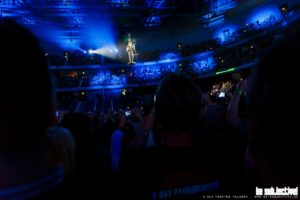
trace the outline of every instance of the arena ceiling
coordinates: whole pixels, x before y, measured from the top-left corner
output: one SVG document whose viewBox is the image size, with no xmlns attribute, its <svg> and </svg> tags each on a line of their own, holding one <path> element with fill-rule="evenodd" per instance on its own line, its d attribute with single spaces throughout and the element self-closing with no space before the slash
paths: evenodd
<svg viewBox="0 0 300 200">
<path fill-rule="evenodd" d="M 158 31 L 174 31 L 179 33 L 182 30 L 197 27 L 208 27 L 220 23 L 225 19 L 238 17 L 243 10 L 248 10 L 271 1 L 272 0 L 0 0 L 0 17 L 12 17 L 22 24 L 28 27 L 40 37 L 43 42 L 64 49 L 81 48 L 97 48 L 102 45 L 116 44 L 129 33 L 138 33 Z"/>
</svg>

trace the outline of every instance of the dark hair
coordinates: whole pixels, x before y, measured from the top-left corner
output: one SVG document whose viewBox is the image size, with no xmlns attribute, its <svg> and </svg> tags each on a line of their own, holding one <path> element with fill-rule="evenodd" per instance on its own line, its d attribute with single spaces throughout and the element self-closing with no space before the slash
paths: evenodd
<svg viewBox="0 0 300 200">
<path fill-rule="evenodd" d="M 49 73 L 46 58 L 36 38 L 27 30 L 12 20 L 8 19 L 3 19 L 0 23 L 0 42 L 1 46 L 0 51 L 1 71 L 2 75 L 0 81 L 1 100 L 0 111 L 0 137 L 5 140 L 1 142 L 2 148 L 10 148 L 10 151 L 24 152 L 28 150 L 34 150 L 37 146 L 41 144 L 41 140 L 45 137 L 45 133 L 51 122 L 51 113 L 53 100 L 52 95 L 52 87 Z"/>
<path fill-rule="evenodd" d="M 282 175 L 281 178 L 286 177 L 287 179 L 292 178 L 287 175 L 291 170 L 286 169 L 299 161 L 299 154 L 300 136 L 298 132 L 299 117 L 295 117 L 300 113 L 299 92 L 299 76 L 296 72 L 299 64 L 300 40 L 299 33 L 288 40 L 278 44 L 264 55 L 258 65 L 253 68 L 249 83 L 249 88 L 247 94 L 247 104 L 249 117 L 253 119 L 256 123 L 256 131 L 253 137 L 253 144 L 259 145 L 261 152 L 274 171 Z"/>
<path fill-rule="evenodd" d="M 199 88 L 193 80 L 184 75 L 172 73 L 166 76 L 160 83 L 157 89 L 156 100 L 155 104 L 156 120 L 161 124 L 163 129 L 171 132 L 177 134 L 187 131 L 192 130 L 194 126 L 199 118 L 201 107 L 201 93 Z"/>
</svg>

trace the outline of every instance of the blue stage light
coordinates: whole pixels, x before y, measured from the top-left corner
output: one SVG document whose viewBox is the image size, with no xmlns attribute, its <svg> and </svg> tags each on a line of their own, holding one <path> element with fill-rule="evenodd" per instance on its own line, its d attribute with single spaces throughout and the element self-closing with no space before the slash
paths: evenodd
<svg viewBox="0 0 300 200">
<path fill-rule="evenodd" d="M 216 32 L 214 36 L 214 38 L 219 39 L 221 44 L 228 43 L 237 39 L 238 35 L 237 36 L 237 31 L 239 27 L 238 25 L 226 25 L 228 26 L 223 26 L 218 30 Z"/>
<path fill-rule="evenodd" d="M 272 26 L 280 19 L 281 15 L 280 11 L 277 6 L 274 6 L 270 5 L 272 6 L 268 6 L 261 8 L 259 8 L 253 11 L 249 16 L 247 20 L 247 24 L 253 24 L 256 30 L 257 29 Z"/>
</svg>

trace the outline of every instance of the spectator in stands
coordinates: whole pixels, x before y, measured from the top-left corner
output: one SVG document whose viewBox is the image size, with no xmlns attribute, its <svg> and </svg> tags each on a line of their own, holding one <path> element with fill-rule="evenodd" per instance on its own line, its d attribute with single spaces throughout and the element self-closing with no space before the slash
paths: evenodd
<svg viewBox="0 0 300 200">
<path fill-rule="evenodd" d="M 299 74 L 295 72 L 295 67 L 299 65 L 300 37 L 299 33 L 289 39 L 278 44 L 263 56 L 259 64 L 253 70 L 248 83 L 247 97 L 248 113 L 248 120 L 250 135 L 250 143 L 247 158 L 251 158 L 256 177 L 251 188 L 258 186 L 268 187 L 272 186 L 285 187 L 295 187 L 300 185 L 300 158 L 299 154 L 300 150 L 300 136 L 297 130 L 299 130 L 299 117 L 296 115 L 300 113 L 299 90 Z"/>
<path fill-rule="evenodd" d="M 113 133 L 111 137 L 110 156 L 112 169 L 115 171 L 118 171 L 119 169 L 119 163 L 121 158 L 122 150 L 122 146 L 124 135 L 124 134 L 122 130 L 125 125 L 126 121 L 125 115 L 122 113 L 118 113 L 116 117 L 116 120 L 117 128 Z"/>
<path fill-rule="evenodd" d="M 129 148 L 143 148 L 153 146 L 155 145 L 153 130 L 155 127 L 154 123 L 155 121 L 153 115 L 154 115 L 154 111 L 153 104 L 144 105 L 143 116 L 144 114 L 141 126 L 143 131 L 141 132 L 137 132 L 136 136 L 133 140 L 129 146 Z"/>
<path fill-rule="evenodd" d="M 48 69 L 45 54 L 41 49 L 37 40 L 31 33 L 13 21 L 8 19 L 2 19 L 0 23 L 0 60 L 2 64 L 1 72 L 2 76 L 0 80 L 0 89 L 2 93 L 0 100 L 0 199 L 30 199 L 34 198 L 41 199 L 55 199 L 60 193 L 60 187 L 63 181 L 63 167 L 57 167 L 47 170 L 44 160 L 44 142 L 47 130 L 55 121 L 53 98 L 51 80 Z"/>
<path fill-rule="evenodd" d="M 66 128 L 71 131 L 75 139 L 76 149 L 76 171 L 83 176 L 87 177 L 89 176 L 93 176 L 93 171 L 95 167 L 94 165 L 95 157 L 95 141 L 93 141 L 92 134 L 92 122 L 90 118 L 85 114 L 81 113 L 66 113 L 60 125 L 65 128 Z"/>
<path fill-rule="evenodd" d="M 211 153 L 210 147 L 206 146 L 204 141 L 198 146 L 194 139 L 200 132 L 196 131 L 199 121 L 201 106 L 201 93 L 199 87 L 189 78 L 183 75 L 173 74 L 168 74 L 161 82 L 157 90 L 155 106 L 155 119 L 161 128 L 157 136 L 160 142 L 156 146 L 143 149 L 132 149 L 126 154 L 121 166 L 121 172 L 124 181 L 123 186 L 128 186 L 125 190 L 130 198 L 145 199 L 160 199 L 173 197 L 182 198 L 189 196 L 198 197 L 202 197 L 201 193 L 206 193 L 218 190 L 220 185 L 217 160 Z M 202 188 L 195 190 L 191 188 Z"/>
<path fill-rule="evenodd" d="M 124 153 L 129 147 L 129 146 L 133 140 L 136 136 L 136 130 L 133 124 L 129 122 L 126 122 L 124 126 L 123 126 L 121 130 L 123 134 L 122 140 L 121 143 L 121 155 L 120 159 L 122 159 Z M 120 164 L 120 161 L 119 162 Z"/>
<path fill-rule="evenodd" d="M 112 169 L 116 172 L 120 171 L 119 170 L 120 161 L 122 158 L 124 153 L 127 149 L 128 148 L 130 143 L 132 142 L 136 135 L 136 130 L 133 124 L 127 120 L 122 112 L 118 114 L 117 114 L 116 118 L 117 128 L 113 133 L 111 137 L 111 142 L 110 153 L 111 163 Z"/>
<path fill-rule="evenodd" d="M 246 122 L 240 117 L 241 111 L 240 109 L 241 99 L 244 98 L 244 95 L 247 88 L 247 79 L 245 80 L 239 80 L 241 81 L 237 84 L 236 89 L 234 93 L 228 106 L 227 114 L 226 118 L 229 125 L 236 130 L 239 131 L 242 136 L 246 138 L 247 136 L 247 131 Z"/>
<path fill-rule="evenodd" d="M 237 194 L 239 187 L 239 182 L 243 172 L 245 151 L 246 145 L 245 140 L 238 131 L 234 131 L 226 122 L 226 110 L 223 106 L 217 105 L 210 105 L 205 108 L 203 115 L 203 124 L 205 128 L 206 133 L 206 140 L 207 146 L 211 147 L 210 151 L 214 152 L 218 161 L 220 168 L 222 171 L 222 180 L 227 181 L 223 186 L 222 189 L 227 194 Z"/>
<path fill-rule="evenodd" d="M 143 120 L 142 113 L 141 109 L 137 108 L 135 108 L 130 111 L 130 115 L 127 117 L 127 121 L 133 125 L 134 127 L 134 131 L 136 135 L 144 134 L 143 133 L 142 122 Z"/>
<path fill-rule="evenodd" d="M 100 130 L 97 134 L 98 137 L 99 135 L 99 141 L 100 145 L 101 153 L 100 167 L 103 168 L 103 171 L 107 172 L 111 171 L 110 149 L 111 141 L 111 137 L 113 133 L 116 128 L 116 125 L 113 112 L 109 110 L 107 114 L 103 114 L 102 117 L 102 125 Z"/>
<path fill-rule="evenodd" d="M 52 167 L 57 165 L 61 165 L 64 167 L 64 171 L 65 177 L 66 179 L 73 176 L 75 172 L 76 167 L 75 162 L 75 142 L 74 138 L 70 132 L 67 130 L 68 129 L 55 127 L 48 130 L 46 145 L 46 162 L 48 166 Z"/>
</svg>

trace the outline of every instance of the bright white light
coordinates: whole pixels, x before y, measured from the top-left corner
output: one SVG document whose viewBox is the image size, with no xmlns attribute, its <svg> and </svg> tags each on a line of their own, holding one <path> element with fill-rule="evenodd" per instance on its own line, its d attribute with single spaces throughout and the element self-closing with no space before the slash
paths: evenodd
<svg viewBox="0 0 300 200">
<path fill-rule="evenodd" d="M 104 47 L 93 50 L 91 50 L 87 51 L 91 54 L 95 54 L 111 58 L 116 59 L 117 56 L 119 51 L 117 47 L 113 45 L 109 45 L 111 46 L 104 46 Z"/>
<path fill-rule="evenodd" d="M 86 54 L 88 52 L 84 50 L 83 53 Z"/>
</svg>

